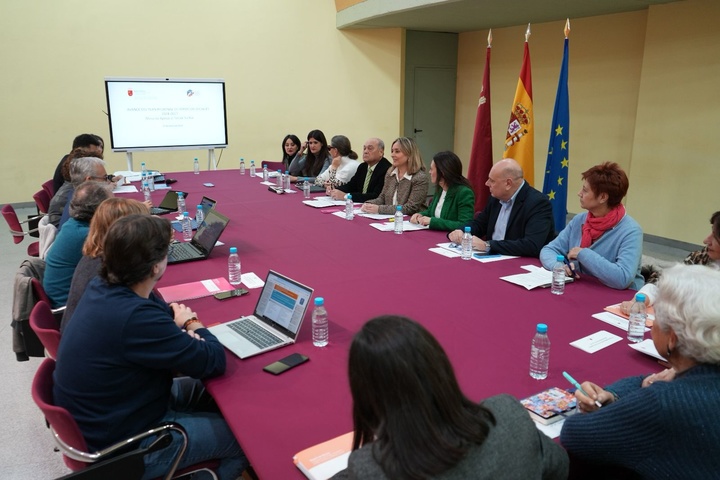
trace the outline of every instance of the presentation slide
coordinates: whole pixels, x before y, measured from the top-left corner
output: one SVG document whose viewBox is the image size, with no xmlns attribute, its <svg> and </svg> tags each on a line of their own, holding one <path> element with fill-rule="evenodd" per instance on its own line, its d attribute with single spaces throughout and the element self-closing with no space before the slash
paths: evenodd
<svg viewBox="0 0 720 480">
<path fill-rule="evenodd" d="M 227 136 L 224 85 L 223 80 L 105 79 L 110 126 L 112 150 L 125 150 L 158 149 L 227 146 Z"/>
</svg>

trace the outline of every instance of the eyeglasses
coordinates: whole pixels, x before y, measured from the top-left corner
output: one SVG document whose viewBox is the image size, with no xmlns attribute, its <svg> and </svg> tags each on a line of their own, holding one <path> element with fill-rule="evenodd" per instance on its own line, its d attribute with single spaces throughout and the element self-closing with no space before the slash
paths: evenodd
<svg viewBox="0 0 720 480">
<path fill-rule="evenodd" d="M 338 148 L 332 145 L 328 145 L 328 149 L 336 149 Z"/>
<path fill-rule="evenodd" d="M 112 182 L 114 178 L 114 175 L 110 174 L 108 174 L 104 176 L 93 176 L 89 178 L 100 180 L 104 180 L 110 182 Z"/>
</svg>

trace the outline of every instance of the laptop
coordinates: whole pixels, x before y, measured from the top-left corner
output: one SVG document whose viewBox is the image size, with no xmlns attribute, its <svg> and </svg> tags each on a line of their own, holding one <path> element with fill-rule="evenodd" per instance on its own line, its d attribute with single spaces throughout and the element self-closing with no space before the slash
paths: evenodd
<svg viewBox="0 0 720 480">
<path fill-rule="evenodd" d="M 153 215 L 160 215 L 178 212 L 177 197 L 177 193 L 182 193 L 185 199 L 187 199 L 188 193 L 186 192 L 181 192 L 170 190 L 166 194 L 159 206 L 155 207 L 151 207 L 150 212 Z"/>
<path fill-rule="evenodd" d="M 199 227 L 190 242 L 171 243 L 168 255 L 168 264 L 179 263 L 198 260 L 202 260 L 208 258 L 217 241 L 229 222 L 227 217 L 213 209 L 208 212 L 203 223 Z"/>
<path fill-rule="evenodd" d="M 200 205 L 203 211 L 204 217 L 207 216 L 208 212 L 214 208 L 217 203 L 215 200 L 205 196 L 203 196 Z M 180 220 L 173 220 L 171 222 L 173 229 L 179 232 L 182 232 L 182 226 Z M 191 218 L 192 230 L 197 230 L 198 226 L 195 218 Z"/>
<path fill-rule="evenodd" d="M 253 314 L 222 324 L 208 328 L 225 347 L 242 359 L 295 343 L 314 290 L 274 271 L 270 270 L 267 277 Z"/>
</svg>

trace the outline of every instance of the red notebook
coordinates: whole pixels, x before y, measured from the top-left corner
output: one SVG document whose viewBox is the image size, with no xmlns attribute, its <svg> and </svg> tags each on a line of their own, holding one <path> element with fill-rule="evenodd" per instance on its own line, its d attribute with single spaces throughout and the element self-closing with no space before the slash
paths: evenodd
<svg viewBox="0 0 720 480">
<path fill-rule="evenodd" d="M 200 298 L 216 294 L 217 293 L 230 291 L 235 288 L 224 278 L 217 278 L 213 279 L 192 282 L 176 285 L 158 288 L 157 290 L 164 300 L 169 303 L 185 300 Z"/>
</svg>

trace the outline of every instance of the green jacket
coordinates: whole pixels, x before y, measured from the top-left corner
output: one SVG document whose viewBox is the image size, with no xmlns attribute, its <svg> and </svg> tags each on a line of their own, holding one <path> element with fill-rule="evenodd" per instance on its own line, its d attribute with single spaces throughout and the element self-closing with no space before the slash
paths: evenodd
<svg viewBox="0 0 720 480">
<path fill-rule="evenodd" d="M 460 228 L 473 219 L 474 211 L 475 195 L 471 188 L 463 185 L 456 185 L 448 189 L 442 208 L 440 217 L 435 217 L 434 213 L 442 192 L 441 188 L 436 188 L 435 194 L 429 208 L 419 214 L 432 218 L 428 228 L 435 230 L 453 231 Z"/>
</svg>

